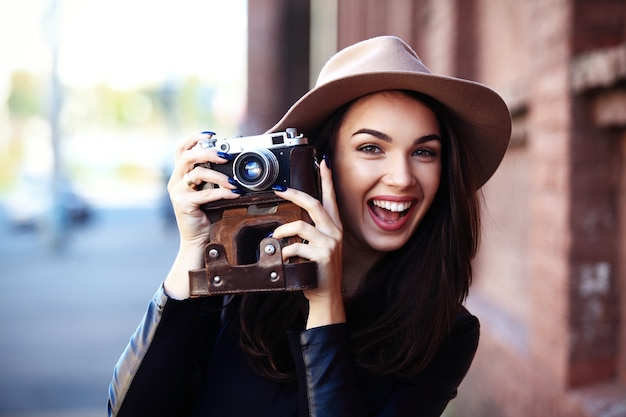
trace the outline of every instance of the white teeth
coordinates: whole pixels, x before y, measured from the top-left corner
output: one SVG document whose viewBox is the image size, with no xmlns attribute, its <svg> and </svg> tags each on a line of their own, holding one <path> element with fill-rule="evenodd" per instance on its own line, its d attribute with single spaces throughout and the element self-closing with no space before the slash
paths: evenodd
<svg viewBox="0 0 626 417">
<path fill-rule="evenodd" d="M 409 209 L 413 203 L 411 201 L 403 202 L 393 202 L 382 200 L 373 200 L 373 204 L 378 207 L 394 212 L 402 212 Z"/>
</svg>

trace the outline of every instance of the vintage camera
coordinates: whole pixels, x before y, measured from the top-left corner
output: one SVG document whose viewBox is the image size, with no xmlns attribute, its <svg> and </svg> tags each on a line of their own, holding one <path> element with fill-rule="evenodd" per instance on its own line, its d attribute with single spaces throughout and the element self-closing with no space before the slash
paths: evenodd
<svg viewBox="0 0 626 417">
<path fill-rule="evenodd" d="M 292 186 L 292 178 L 296 180 L 302 175 L 307 176 L 306 172 L 300 173 L 296 172 L 293 178 L 290 169 L 296 163 L 309 161 L 307 165 L 315 161 L 314 147 L 308 146 L 308 139 L 302 135 L 298 135 L 297 130 L 289 127 L 285 132 L 281 132 L 252 136 L 227 139 L 212 138 L 198 144 L 204 148 L 214 148 L 234 156 L 234 160 L 224 164 L 207 164 L 208 167 L 232 177 L 241 184 L 244 195 L 252 193 L 260 193 L 273 194 L 271 187 L 275 185 Z"/>
<path fill-rule="evenodd" d="M 322 198 L 319 171 L 314 148 L 308 144 L 308 140 L 293 127 L 284 131 L 253 136 L 224 139 L 212 138 L 198 145 L 207 148 L 215 148 L 234 156 L 233 160 L 223 164 L 205 164 L 205 166 L 234 178 L 241 186 L 242 195 L 238 199 L 213 201 L 202 206 L 211 223 L 208 242 L 205 252 L 205 266 L 204 270 L 190 271 L 190 281 L 191 295 L 195 297 L 217 294 L 228 294 L 263 291 L 292 291 L 316 287 L 316 263 L 300 259 L 291 259 L 287 262 L 282 261 L 282 247 L 298 240 L 278 241 L 270 236 L 272 231 L 281 224 L 299 220 L 311 222 L 307 212 L 296 205 L 277 196 L 271 188 L 275 185 L 281 185 L 303 191 L 318 199 Z M 210 187 L 215 184 L 205 184 Z"/>
</svg>

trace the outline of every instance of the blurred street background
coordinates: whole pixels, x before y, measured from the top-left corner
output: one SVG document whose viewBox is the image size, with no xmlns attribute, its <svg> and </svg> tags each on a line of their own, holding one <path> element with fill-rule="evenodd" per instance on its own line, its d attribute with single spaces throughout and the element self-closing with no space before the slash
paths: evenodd
<svg viewBox="0 0 626 417">
<path fill-rule="evenodd" d="M 71 0 L 0 0 L 0 295 L 0 417 L 89 417 L 106 415 L 108 388 L 114 366 L 176 254 L 178 237 L 165 187 L 173 164 L 175 143 L 191 133 L 209 129 L 227 137 L 238 133 L 245 106 L 247 21 L 246 0 L 223 1 Z"/>
<path fill-rule="evenodd" d="M 114 365 L 139 321 L 151 296 L 162 281 L 176 252 L 178 241 L 176 229 L 155 207 L 145 208 L 111 208 L 94 210 L 88 223 L 72 228 L 62 249 L 52 253 L 36 230 L 19 229 L 7 225 L 6 213 L 1 213 L 0 244 L 0 292 L 3 300 L 0 304 L 0 373 L 0 417 L 30 416 L 87 417 L 106 415 L 107 389 Z"/>
</svg>

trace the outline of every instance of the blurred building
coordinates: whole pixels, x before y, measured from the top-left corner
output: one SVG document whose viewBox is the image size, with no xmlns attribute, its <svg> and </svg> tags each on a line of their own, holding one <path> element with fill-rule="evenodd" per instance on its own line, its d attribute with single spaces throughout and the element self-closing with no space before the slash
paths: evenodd
<svg viewBox="0 0 626 417">
<path fill-rule="evenodd" d="M 399 0 L 377 1 L 347 0 L 249 0 L 249 129 L 268 129 L 308 87 L 320 66 L 335 50 L 365 38 L 383 34 L 399 35 L 412 45 L 432 71 L 483 82 L 502 94 L 510 107 L 514 126 L 511 145 L 500 169 L 485 187 L 484 243 L 475 265 L 475 281 L 468 304 L 482 321 L 482 337 L 475 363 L 448 412 L 451 416 L 509 417 L 528 416 L 626 416 L 626 0 Z"/>
</svg>

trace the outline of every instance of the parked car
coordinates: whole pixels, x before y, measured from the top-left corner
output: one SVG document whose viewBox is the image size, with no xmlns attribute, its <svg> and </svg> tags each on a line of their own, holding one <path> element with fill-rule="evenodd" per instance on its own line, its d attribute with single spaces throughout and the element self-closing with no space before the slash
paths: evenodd
<svg viewBox="0 0 626 417">
<path fill-rule="evenodd" d="M 79 195 L 70 181 L 63 178 L 56 181 L 56 188 L 55 183 L 51 178 L 42 178 L 29 175 L 22 175 L 8 194 L 5 202 L 7 218 L 11 225 L 18 228 L 35 228 L 39 226 L 54 214 L 59 215 L 61 220 L 71 225 L 84 224 L 92 217 L 92 209 L 86 200 Z M 57 198 L 56 210 L 60 210 L 55 213 L 55 193 Z"/>
</svg>

